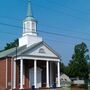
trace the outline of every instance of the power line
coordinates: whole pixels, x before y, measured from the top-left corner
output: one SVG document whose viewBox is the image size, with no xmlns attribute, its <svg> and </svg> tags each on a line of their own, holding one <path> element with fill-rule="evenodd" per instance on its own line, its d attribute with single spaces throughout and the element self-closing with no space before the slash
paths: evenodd
<svg viewBox="0 0 90 90">
<path fill-rule="evenodd" d="M 68 35 L 66 35 L 62 33 L 63 34 L 52 32 L 48 32 L 39 30 L 39 32 L 50 34 L 58 36 L 61 36 L 70 38 L 83 40 L 90 41 L 90 39 L 83 38 L 74 36 Z"/>
<path fill-rule="evenodd" d="M 18 19 L 14 17 L 9 16 L 11 17 L 7 16 L 9 17 L 6 16 L 2 16 L 0 15 L 1 20 L 2 18 L 5 19 L 18 21 L 20 22 L 22 19 Z"/>
<path fill-rule="evenodd" d="M 4 31 L 0 31 L 0 33 L 8 34 L 13 36 L 17 36 L 17 34 Z"/>
<path fill-rule="evenodd" d="M 71 29 L 64 29 L 60 27 L 56 26 L 49 25 L 45 24 L 41 24 L 40 22 L 40 25 L 45 26 L 52 29 L 54 28 L 55 29 L 62 29 L 63 30 L 72 32 L 76 33 L 85 34 L 83 35 L 87 34 L 85 35 L 90 35 L 90 33 L 83 32 L 79 31 L 74 31 Z"/>
<path fill-rule="evenodd" d="M 90 13 L 86 12 L 83 11 L 79 9 L 73 8 L 66 6 L 65 5 L 60 3 L 60 6 L 59 4 L 59 3 L 56 2 L 56 0 L 55 1 L 51 0 L 52 1 L 48 0 L 47 1 L 53 4 L 55 4 L 59 6 L 60 7 L 61 6 L 62 7 L 67 9 L 67 8 L 73 11 L 77 12 L 78 11 L 80 13 L 87 14 L 85 15 L 90 15 Z"/>
<path fill-rule="evenodd" d="M 62 27 L 55 26 L 44 24 L 39 23 L 42 25 L 50 28 L 60 29 Z M 7 17 L 3 17 L 3 18 L 15 20 L 21 21 L 21 19 L 16 19 Z M 76 32 L 84 34 L 90 35 L 89 33 L 82 32 L 78 31 L 74 31 Z M 69 30 L 73 32 L 75 32 L 70 29 L 64 29 L 62 30 L 67 30 L 65 31 Z M 22 28 L 19 26 L 11 25 L 14 27 Z M 9 25 L 4 23 L 0 23 L 0 24 L 4 25 L 4 24 L 9 26 Z M 2 18 L 2 17 L 1 16 L 1 18 Z"/>
<path fill-rule="evenodd" d="M 47 25 L 43 24 L 41 24 L 51 28 L 60 28 L 60 27 Z M 21 21 L 21 19 L 17 19 L 15 18 L 16 19 L 8 17 L 7 18 L 7 19 L 18 20 L 16 21 Z M 89 33 L 79 32 L 81 31 L 75 31 L 83 34 L 85 34 L 90 35 Z M 2 18 L 6 18 L 5 16 L 2 16 Z M 63 29 L 66 30 L 68 29 Z M 41 4 L 41 6 L 42 6 L 42 5 Z M 51 10 L 51 9 L 50 8 L 50 10 Z M 70 30 L 70 29 L 69 28 L 69 30 Z M 74 31 L 73 30 L 73 32 L 74 32 Z"/>
<path fill-rule="evenodd" d="M 0 25 L 3 25 L 11 27 L 20 28 L 21 30 L 22 27 L 14 25 L 4 23 L 0 22 Z"/>
<path fill-rule="evenodd" d="M 58 30 L 60 27 L 57 27 L 57 26 L 49 26 L 49 25 L 41 24 L 51 28 L 55 28 L 55 29 L 57 28 Z M 21 21 L 21 19 L 16 19 L 16 18 L 15 19 L 13 17 L 7 17 L 7 19 L 17 20 L 17 21 Z M 90 35 L 89 33 L 84 33 L 85 32 L 75 31 L 84 34 Z M 40 5 L 37 4 L 38 6 L 41 6 L 45 8 L 44 6 Z M 2 18 L 6 18 L 5 16 L 2 16 Z M 68 30 L 68 29 L 64 29 L 64 30 Z M 54 3 L 59 4 L 55 2 Z M 48 7 L 45 7 L 48 8 Z M 50 10 L 51 10 L 51 7 Z M 69 29 L 71 31 L 71 30 Z M 52 2 L 51 2 L 52 3 Z M 35 4 L 36 4 L 36 3 Z M 1 23 L 2 24 L 2 23 Z M 74 32 L 74 31 L 73 31 Z"/>
<path fill-rule="evenodd" d="M 40 32 L 53 35 L 66 37 L 72 38 L 77 39 L 75 38 L 79 39 L 83 39 L 87 41 L 90 41 L 90 39 L 81 38 L 79 37 L 69 36 L 64 34 L 60 34 L 52 32 L 53 33 L 44 31 L 39 30 L 39 32 Z M 50 40 L 52 42 L 56 42 L 60 43 L 58 42 L 66 43 L 66 45 L 69 44 L 67 45 L 71 44 L 69 45 L 73 44 L 75 44 L 70 42 L 64 41 L 62 41 L 58 39 L 59 40 L 47 39 L 45 40 Z M 1 26 L 3 24 L 4 25 L 6 25 L 10 27 L 11 26 L 12 27 L 14 27 L 19 28 L 17 27 L 21 28 L 18 26 L 19 27 L 12 25 L 8 24 L 10 25 L 4 23 L 4 24 L 2 22 Z M 2 32 L 7 34 L 8 34 L 8 32 Z M 10 34 L 12 35 L 12 33 L 9 33 Z M 14 35 L 16 35 L 15 33 Z M 0 41 L 1 41 L 1 40 L 0 39 Z"/>
<path fill-rule="evenodd" d="M 61 27 L 55 26 L 44 24 L 39 23 L 42 25 L 50 28 L 61 29 L 59 28 L 63 29 Z M 77 31 L 73 31 L 70 29 L 64 29 L 62 30 L 67 30 L 65 31 L 69 30 L 73 32 L 75 32 L 85 34 L 90 35 L 90 33 L 88 33 Z M 20 21 L 22 19 L 16 19 L 8 17 L 3 17 L 4 18 L 9 19 L 16 20 Z M 12 25 L 12 27 L 22 28 L 20 26 Z M 4 25 L 9 26 L 9 24 L 1 23 L 0 24 Z M 10 26 L 11 26 L 11 25 L 10 24 Z M 2 17 L 1 17 L 1 18 L 2 18 Z"/>
<path fill-rule="evenodd" d="M 49 32 L 40 30 L 37 31 L 48 34 L 52 34 L 53 35 L 66 37 L 71 38 L 83 40 L 90 41 L 90 39 L 83 38 L 74 36 L 62 34 L 53 32 Z M 5 23 L 1 23 L 0 21 L 0 25 L 3 25 L 11 27 L 20 28 L 24 28 L 19 26 L 7 24 Z"/>
<path fill-rule="evenodd" d="M 49 40 L 51 42 L 57 42 L 57 45 L 60 41 L 61 44 L 61 42 L 66 44 L 67 46 L 67 44 L 70 45 L 74 45 L 76 43 L 74 42 L 75 43 L 68 41 L 64 41 L 60 39 L 56 40 L 55 39 L 51 39 L 45 38 L 45 40 Z"/>
<path fill-rule="evenodd" d="M 65 29 L 61 28 L 62 27 L 55 26 L 44 24 L 39 23 L 41 24 L 39 25 L 42 25 L 46 27 L 57 29 L 61 29 L 60 28 L 63 30 L 66 30 L 64 31 L 70 30 L 72 32 L 76 33 L 77 32 L 78 33 L 90 35 L 90 33 L 83 32 L 79 31 L 74 31 L 70 29 Z M 8 17 L 6 17 L 4 16 L 3 18 L 14 20 L 22 21 L 20 20 L 22 19 L 16 19 Z M 22 28 L 20 26 L 12 25 L 13 27 Z M 4 23 L 0 23 L 0 24 L 4 25 L 4 24 L 9 26 L 9 25 Z M 0 18 L 2 18 L 1 15 Z"/>
<path fill-rule="evenodd" d="M 59 11 L 54 8 L 46 7 L 46 6 L 35 3 L 34 4 L 36 5 L 43 8 L 48 10 L 51 11 L 51 10 L 58 13 L 68 16 L 69 16 L 78 20 L 83 21 L 82 18 L 83 20 L 83 18 L 73 15 L 72 15 L 69 13 L 62 11 L 59 10 Z M 85 18 L 85 20 L 86 20 L 86 19 Z"/>
</svg>

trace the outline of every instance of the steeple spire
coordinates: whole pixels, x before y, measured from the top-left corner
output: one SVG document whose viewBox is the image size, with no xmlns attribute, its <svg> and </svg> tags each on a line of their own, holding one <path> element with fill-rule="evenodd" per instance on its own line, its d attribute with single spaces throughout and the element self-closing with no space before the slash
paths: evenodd
<svg viewBox="0 0 90 90">
<path fill-rule="evenodd" d="M 32 11 L 31 4 L 31 0 L 28 0 L 28 6 L 27 17 L 32 17 Z"/>
<path fill-rule="evenodd" d="M 36 29 L 37 27 L 36 28 L 37 23 L 35 19 L 32 14 L 31 1 L 32 0 L 28 0 L 28 7 L 27 16 L 24 21 L 23 24 L 23 36 L 28 35 L 38 36 L 37 35 Z"/>
</svg>

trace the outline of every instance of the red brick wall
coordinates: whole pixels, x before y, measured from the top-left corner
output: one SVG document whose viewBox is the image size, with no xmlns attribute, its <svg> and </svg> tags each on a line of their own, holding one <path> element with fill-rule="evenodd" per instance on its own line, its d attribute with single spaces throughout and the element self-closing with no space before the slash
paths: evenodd
<svg viewBox="0 0 90 90">
<path fill-rule="evenodd" d="M 5 90 L 6 86 L 6 58 L 2 58 L 4 59 L 0 59 L 0 90 L 3 90 L 1 89 Z M 29 60 L 25 61 L 24 59 L 25 76 L 25 81 L 24 88 L 27 89 L 29 88 L 29 69 L 33 67 L 33 61 L 27 61 Z M 6 89 L 10 89 L 11 87 L 10 83 L 11 81 L 11 61 L 12 59 L 11 58 L 7 58 L 7 69 L 8 73 L 7 74 L 7 78 L 8 88 Z M 20 70 L 19 72 L 20 68 L 20 62 L 18 59 L 16 62 L 16 86 L 17 84 L 16 88 L 19 90 L 20 84 L 19 82 L 20 78 Z M 43 69 L 43 67 L 45 64 L 45 62 L 41 62 L 41 61 L 37 63 L 37 67 L 38 66 Z M 8 82 L 9 82 L 9 83 L 8 84 Z"/>
<path fill-rule="evenodd" d="M 4 89 L 5 90 L 6 88 L 6 59 L 7 61 L 7 89 L 10 89 L 11 87 L 11 60 L 13 59 L 9 58 L 5 59 L 7 58 L 2 58 L 4 59 L 0 59 L 0 90 Z M 25 89 L 29 88 L 29 69 L 32 65 L 33 67 L 33 63 L 29 61 L 30 62 L 26 61 L 28 62 L 24 63 L 25 67 L 25 82 L 24 87 Z M 19 69 L 20 65 L 20 61 L 18 61 L 20 60 L 16 61 L 16 88 L 19 89 L 20 85 L 19 81 L 20 79 L 20 73 Z"/>
<path fill-rule="evenodd" d="M 0 59 L 0 90 L 3 89 L 7 88 L 6 87 L 6 59 Z"/>
</svg>

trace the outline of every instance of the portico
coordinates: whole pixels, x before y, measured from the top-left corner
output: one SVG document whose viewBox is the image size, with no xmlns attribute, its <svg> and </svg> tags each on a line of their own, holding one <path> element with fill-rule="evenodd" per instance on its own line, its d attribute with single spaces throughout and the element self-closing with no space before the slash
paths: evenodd
<svg viewBox="0 0 90 90">
<path fill-rule="evenodd" d="M 34 84 L 35 88 L 39 88 L 40 86 L 40 88 L 44 87 L 49 88 L 52 86 L 53 82 L 57 82 L 55 81 L 56 77 L 56 74 L 58 76 L 58 80 L 57 84 L 59 88 L 60 86 L 60 59 L 52 56 L 53 57 L 48 57 L 46 53 L 46 56 L 42 57 L 41 55 L 39 56 L 40 55 L 36 56 L 38 55 L 33 56 L 27 56 L 29 55 L 25 56 L 24 53 L 21 57 L 20 55 L 16 58 L 18 59 L 14 59 L 14 63 L 13 68 L 14 66 L 13 71 L 14 69 L 13 73 L 14 71 L 13 76 L 13 89 L 16 89 L 17 87 L 17 84 L 19 83 L 19 87 L 17 88 L 21 89 L 24 89 L 26 84 L 29 84 L 27 85 L 28 87 L 26 88 L 31 88 L 32 84 L 33 86 Z M 19 78 L 18 78 L 19 80 L 16 80 L 17 74 L 16 75 L 17 71 L 17 68 L 16 70 L 17 64 L 18 61 L 19 63 L 19 71 L 18 75 L 19 73 Z M 28 74 L 27 77 L 28 75 L 28 79 L 26 83 L 26 74 Z M 55 74 L 55 75 L 51 75 L 51 74 Z M 25 68 L 28 67 L 28 69 Z M 29 73 L 33 72 L 32 73 L 32 74 Z M 35 81 L 30 81 L 33 80 Z M 28 54 L 30 55 L 30 53 Z M 27 69 L 27 73 L 26 71 Z M 16 81 L 20 81 L 18 82 Z"/>
</svg>

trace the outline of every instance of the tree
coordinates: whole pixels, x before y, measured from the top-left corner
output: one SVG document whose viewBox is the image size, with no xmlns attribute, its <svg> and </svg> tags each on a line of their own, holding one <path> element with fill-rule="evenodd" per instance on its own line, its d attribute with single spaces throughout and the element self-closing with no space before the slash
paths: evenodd
<svg viewBox="0 0 90 90">
<path fill-rule="evenodd" d="M 88 66 L 89 78 L 89 83 L 90 81 L 90 62 L 88 62 Z"/>
<path fill-rule="evenodd" d="M 19 44 L 18 39 L 14 40 L 13 42 L 7 43 L 3 50 L 0 51 L 0 52 L 13 48 L 18 46 Z"/>
<path fill-rule="evenodd" d="M 68 75 L 67 71 L 68 73 L 68 66 L 67 66 L 62 62 L 60 62 L 60 72 L 65 74 Z"/>
<path fill-rule="evenodd" d="M 72 60 L 70 60 L 68 67 L 68 72 L 69 76 L 74 77 L 85 78 L 83 77 L 88 78 L 88 67 L 87 60 L 89 60 L 89 55 L 87 54 L 89 51 L 86 44 L 82 42 L 82 43 L 76 45 L 74 49 L 74 54 L 72 56 Z"/>
<path fill-rule="evenodd" d="M 65 73 L 65 66 L 61 61 L 60 63 L 60 71 L 61 73 Z"/>
</svg>

